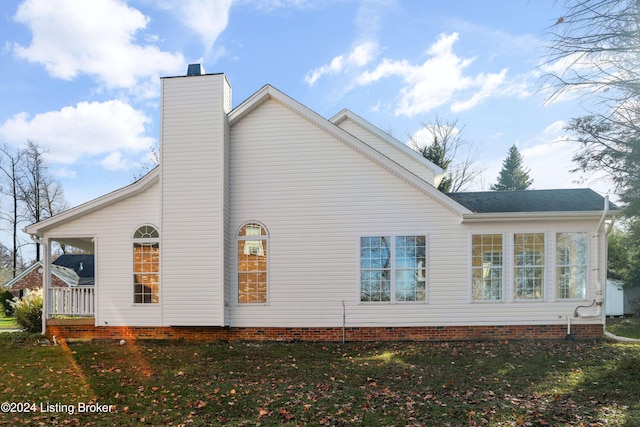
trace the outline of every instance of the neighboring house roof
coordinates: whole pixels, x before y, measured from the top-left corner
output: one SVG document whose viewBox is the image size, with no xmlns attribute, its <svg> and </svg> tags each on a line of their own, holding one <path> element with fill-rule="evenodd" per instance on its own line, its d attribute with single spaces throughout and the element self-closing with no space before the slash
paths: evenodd
<svg viewBox="0 0 640 427">
<path fill-rule="evenodd" d="M 582 214 L 587 215 L 601 215 L 605 209 L 605 198 L 590 189 L 557 189 L 555 190 L 532 190 L 448 193 L 447 195 L 470 210 L 475 214 L 547 214 L 554 213 L 560 215 Z M 618 211 L 619 207 L 609 201 L 608 211 Z"/>
<path fill-rule="evenodd" d="M 57 265 L 52 265 L 51 271 L 53 275 L 57 277 L 69 286 L 78 286 L 79 282 L 79 276 L 71 269 L 63 266 Z M 19 282 L 25 277 L 35 270 L 42 267 L 42 262 L 38 261 L 33 264 L 21 273 L 6 284 L 9 287 L 13 287 L 14 284 Z"/>
<path fill-rule="evenodd" d="M 58 267 L 64 267 L 73 271 L 79 278 L 78 285 L 83 286 L 89 286 L 94 285 L 95 280 L 94 265 L 94 254 L 64 254 L 57 258 L 52 264 L 52 266 Z"/>
</svg>

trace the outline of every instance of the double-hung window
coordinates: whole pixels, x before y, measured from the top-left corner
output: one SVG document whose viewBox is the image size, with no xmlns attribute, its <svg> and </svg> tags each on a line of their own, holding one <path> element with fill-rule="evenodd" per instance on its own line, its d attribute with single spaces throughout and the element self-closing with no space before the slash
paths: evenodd
<svg viewBox="0 0 640 427">
<path fill-rule="evenodd" d="M 514 234 L 514 300 L 541 300 L 544 298 L 545 254 L 545 233 L 522 233 L 520 234 Z"/>
<path fill-rule="evenodd" d="M 503 234 L 479 234 L 472 236 L 472 299 L 475 301 L 500 301 L 503 297 Z"/>
<path fill-rule="evenodd" d="M 133 237 L 133 278 L 134 286 L 133 299 L 135 304 L 157 304 L 159 300 L 159 233 L 157 229 L 152 226 L 146 225 L 137 229 Z"/>
<path fill-rule="evenodd" d="M 560 299 L 573 299 L 586 298 L 587 276 L 587 235 L 583 232 L 565 232 L 556 234 L 556 297 Z"/>
<path fill-rule="evenodd" d="M 360 302 L 387 302 L 426 301 L 426 236 L 372 236 L 360 238 Z"/>
<path fill-rule="evenodd" d="M 268 234 L 266 228 L 257 223 L 248 223 L 241 227 L 237 235 L 238 273 L 238 303 L 254 303 L 263 304 L 267 302 L 267 266 Z"/>
</svg>

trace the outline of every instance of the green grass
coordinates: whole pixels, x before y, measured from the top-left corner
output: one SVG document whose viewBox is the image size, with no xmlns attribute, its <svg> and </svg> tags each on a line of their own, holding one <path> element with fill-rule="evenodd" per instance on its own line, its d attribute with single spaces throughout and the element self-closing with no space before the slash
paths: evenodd
<svg viewBox="0 0 640 427">
<path fill-rule="evenodd" d="M 198 343 L 159 341 L 128 342 L 122 346 L 115 342 L 84 343 L 55 347 L 37 346 L 36 337 L 20 333 L 0 334 L 0 402 L 34 403 L 35 413 L 0 413 L 0 425 L 65 425 L 80 426 L 149 425 L 160 426 L 197 425 L 263 426 L 282 425 L 380 426 L 411 425 L 442 426 L 514 426 L 518 425 L 591 426 L 638 426 L 640 422 L 640 345 L 603 342 L 529 341 L 496 342 L 312 344 Z M 75 413 L 78 404 L 92 402 L 114 406 L 109 413 Z M 59 411 L 39 412 L 41 403 L 45 409 L 58 405 Z"/>
<path fill-rule="evenodd" d="M 640 318 L 636 316 L 637 317 L 611 318 L 607 318 L 606 330 L 612 334 L 624 337 L 631 338 L 640 339 Z"/>
<path fill-rule="evenodd" d="M 4 313 L 0 313 L 0 330 L 3 329 L 17 329 L 20 327 L 19 326 L 16 322 L 14 317 L 5 317 Z"/>
</svg>

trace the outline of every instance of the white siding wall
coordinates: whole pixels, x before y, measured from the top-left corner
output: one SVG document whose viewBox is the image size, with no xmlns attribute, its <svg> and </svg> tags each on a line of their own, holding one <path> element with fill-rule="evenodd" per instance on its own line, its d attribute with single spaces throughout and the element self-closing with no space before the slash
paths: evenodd
<svg viewBox="0 0 640 427">
<path fill-rule="evenodd" d="M 226 168 L 224 162 L 225 154 L 226 114 L 230 105 L 230 88 L 224 75 L 205 75 L 199 76 L 162 79 L 162 122 L 161 126 L 162 190 L 162 299 L 164 325 L 224 325 L 224 265 Z"/>
<path fill-rule="evenodd" d="M 96 325 L 101 326 L 155 326 L 161 324 L 161 313 L 159 304 L 133 304 L 133 233 L 142 225 L 149 224 L 159 228 L 160 224 L 160 185 L 154 184 L 144 192 L 62 225 L 46 233 L 46 237 L 54 238 L 85 237 L 94 237 L 95 255 L 96 295 L 97 308 Z"/>
<path fill-rule="evenodd" d="M 470 234 L 477 232 L 546 232 L 548 241 L 547 256 L 553 258 L 550 245 L 555 231 L 589 231 L 592 223 L 557 225 L 551 222 L 517 224 L 513 223 L 461 225 L 459 217 L 432 200 L 424 193 L 410 186 L 274 101 L 267 101 L 231 128 L 231 232 L 235 233 L 243 222 L 254 220 L 263 223 L 269 229 L 269 292 L 267 305 L 237 304 L 236 256 L 233 236 L 228 246 L 229 260 L 231 326 L 342 326 L 343 301 L 346 307 L 346 326 L 529 324 L 566 323 L 566 316 L 571 315 L 578 302 L 558 303 L 552 301 L 552 291 L 547 301 L 532 303 L 470 303 Z M 408 235 L 423 234 L 428 235 L 428 303 L 378 304 L 359 303 L 359 237 L 390 234 Z M 555 278 L 553 269 L 547 269 L 549 290 Z M 591 275 L 590 299 L 595 296 L 595 281 Z M 590 260 L 595 262 L 595 245 L 591 244 Z"/>
<path fill-rule="evenodd" d="M 387 142 L 382 140 L 350 119 L 345 119 L 338 124 L 338 126 L 361 140 L 379 152 L 383 154 L 399 164 L 405 165 L 408 170 L 427 182 L 433 186 L 435 177 L 433 170 L 426 168 L 423 162 L 417 160 L 412 156 L 408 155 Z"/>
</svg>

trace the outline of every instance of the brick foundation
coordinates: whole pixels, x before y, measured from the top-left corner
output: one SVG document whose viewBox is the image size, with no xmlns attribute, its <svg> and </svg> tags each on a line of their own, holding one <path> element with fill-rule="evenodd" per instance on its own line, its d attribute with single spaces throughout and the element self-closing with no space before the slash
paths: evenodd
<svg viewBox="0 0 640 427">
<path fill-rule="evenodd" d="M 78 321 L 59 321 L 54 319 L 48 322 L 47 335 L 51 338 L 54 334 L 59 338 L 70 339 L 180 339 L 198 341 L 307 341 L 341 342 L 343 338 L 343 329 L 338 327 L 318 328 L 268 328 L 204 327 L 137 327 L 93 326 L 93 319 L 82 319 Z M 471 340 L 522 339 L 566 339 L 566 325 L 504 325 L 502 326 L 461 326 L 421 327 L 369 327 L 345 328 L 346 341 L 448 341 Z M 572 325 L 572 337 L 576 339 L 598 339 L 603 337 L 603 326 L 599 324 Z"/>
</svg>

